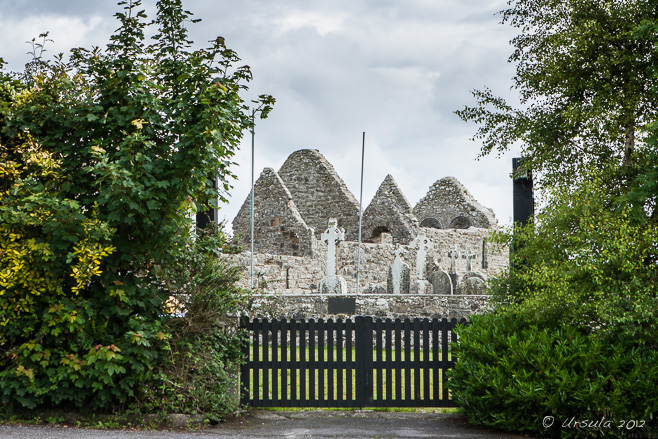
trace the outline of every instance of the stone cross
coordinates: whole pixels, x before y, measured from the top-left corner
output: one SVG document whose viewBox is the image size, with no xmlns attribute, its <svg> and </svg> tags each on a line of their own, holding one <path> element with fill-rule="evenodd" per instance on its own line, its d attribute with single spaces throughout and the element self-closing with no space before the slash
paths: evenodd
<svg viewBox="0 0 658 439">
<path fill-rule="evenodd" d="M 465 254 L 461 257 L 467 260 L 466 270 L 467 272 L 471 272 L 472 270 L 471 260 L 475 258 L 477 256 L 471 252 L 470 247 Z"/>
<path fill-rule="evenodd" d="M 433 247 L 432 243 L 430 239 L 423 235 L 418 235 L 413 242 L 413 248 L 417 249 L 416 260 L 416 272 L 417 280 L 425 280 L 426 278 L 427 255 L 429 250 Z"/>
<path fill-rule="evenodd" d="M 345 281 L 342 277 L 337 276 L 336 263 L 336 247 L 338 242 L 345 239 L 345 234 L 344 229 L 338 229 L 336 218 L 330 218 L 327 230 L 321 234 L 321 240 L 328 244 L 327 255 L 326 273 L 324 278 L 319 282 L 319 292 L 325 294 L 343 294 L 346 289 Z"/>
<path fill-rule="evenodd" d="M 339 229 L 337 226 L 337 219 L 331 218 L 328 224 L 328 228 L 325 232 L 321 234 L 321 240 L 328 243 L 327 256 L 326 277 L 336 277 L 336 249 L 337 243 L 345 239 L 345 234 L 344 229 Z"/>
<path fill-rule="evenodd" d="M 450 272 L 452 273 L 456 273 L 455 262 L 455 261 L 459 256 L 459 254 L 457 250 L 457 247 L 453 245 L 451 248 L 450 252 L 448 254 L 451 260 Z"/>
<path fill-rule="evenodd" d="M 403 247 L 398 244 L 393 251 L 395 257 L 393 262 L 390 267 L 391 285 L 390 289 L 393 294 L 409 293 L 409 278 L 408 274 L 409 270 L 408 266 L 402 261 L 401 256 L 405 251 Z M 406 286 L 405 283 L 405 276 L 406 278 Z"/>
</svg>

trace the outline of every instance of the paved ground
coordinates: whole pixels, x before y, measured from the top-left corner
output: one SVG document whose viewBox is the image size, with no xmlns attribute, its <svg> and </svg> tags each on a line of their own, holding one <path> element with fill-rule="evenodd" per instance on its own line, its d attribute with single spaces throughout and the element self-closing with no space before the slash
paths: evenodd
<svg viewBox="0 0 658 439">
<path fill-rule="evenodd" d="M 175 431 L 144 431 L 100 430 L 80 429 L 60 426 L 36 425 L 14 426 L 0 424 L 0 439 L 148 439 L 152 438 L 175 439 L 211 438 L 218 439 L 269 439 L 274 438 L 297 439 L 315 438 L 412 439 L 423 438 L 496 439 L 519 439 L 525 437 L 471 426 L 466 423 L 463 417 L 453 414 L 350 411 L 305 411 L 301 412 L 255 411 L 233 421 L 195 432 Z"/>
</svg>

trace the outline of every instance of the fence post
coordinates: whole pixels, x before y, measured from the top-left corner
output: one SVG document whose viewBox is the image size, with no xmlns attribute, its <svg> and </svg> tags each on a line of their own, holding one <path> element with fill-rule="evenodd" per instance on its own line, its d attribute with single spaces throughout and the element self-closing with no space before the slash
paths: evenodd
<svg viewBox="0 0 658 439">
<path fill-rule="evenodd" d="M 367 407 L 372 405 L 373 397 L 373 385 L 372 381 L 373 363 L 373 350 L 372 317 L 357 316 L 355 319 L 356 363 L 356 395 L 357 405 L 361 407 Z"/>
<path fill-rule="evenodd" d="M 247 337 L 242 346 L 242 351 L 243 359 L 240 370 L 240 386 L 239 393 L 241 405 L 247 405 L 250 399 L 249 372 L 250 361 L 249 360 L 250 338 L 249 317 L 243 316 L 240 320 L 240 330 L 247 330 Z"/>
</svg>

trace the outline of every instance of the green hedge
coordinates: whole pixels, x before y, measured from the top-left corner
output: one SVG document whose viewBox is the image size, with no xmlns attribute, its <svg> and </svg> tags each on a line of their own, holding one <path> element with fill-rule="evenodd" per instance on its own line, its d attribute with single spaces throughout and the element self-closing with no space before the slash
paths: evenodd
<svg viewBox="0 0 658 439">
<path fill-rule="evenodd" d="M 590 334 L 585 334 L 570 326 L 549 329 L 523 323 L 510 313 L 473 316 L 471 325 L 458 329 L 459 343 L 455 349 L 458 360 L 450 376 L 450 388 L 452 396 L 472 423 L 543 436 L 568 437 L 634 437 L 658 437 L 657 417 L 658 413 L 658 352 L 647 348 L 609 344 Z"/>
</svg>

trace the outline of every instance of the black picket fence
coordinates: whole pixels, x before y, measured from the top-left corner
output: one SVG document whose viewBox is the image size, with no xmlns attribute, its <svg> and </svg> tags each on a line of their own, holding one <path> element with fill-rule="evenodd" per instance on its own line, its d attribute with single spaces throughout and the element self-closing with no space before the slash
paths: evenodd
<svg viewBox="0 0 658 439">
<path fill-rule="evenodd" d="M 454 407 L 455 403 L 450 398 L 447 382 L 446 371 L 454 367 L 455 361 L 451 348 L 457 337 L 453 330 L 457 324 L 466 324 L 466 320 L 411 319 L 375 320 L 371 317 L 357 317 L 353 320 L 271 320 L 263 319 L 243 320 L 241 326 L 249 331 L 249 340 L 244 352 L 247 359 L 241 370 L 241 403 L 255 407 Z"/>
</svg>

